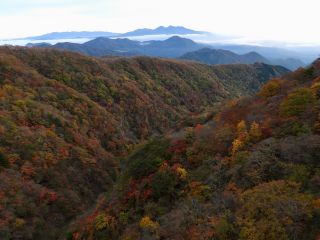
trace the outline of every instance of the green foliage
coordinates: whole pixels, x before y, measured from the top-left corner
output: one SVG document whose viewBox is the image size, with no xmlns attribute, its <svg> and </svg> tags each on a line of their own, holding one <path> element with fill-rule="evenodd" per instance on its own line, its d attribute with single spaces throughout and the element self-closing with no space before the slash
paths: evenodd
<svg viewBox="0 0 320 240">
<path fill-rule="evenodd" d="M 276 136 L 281 137 L 287 136 L 290 135 L 298 136 L 304 134 L 308 134 L 312 132 L 311 128 L 306 124 L 300 122 L 294 121 L 289 121 L 284 124 L 278 129 L 277 128 Z"/>
<path fill-rule="evenodd" d="M 156 171 L 163 161 L 166 156 L 165 150 L 169 146 L 169 142 L 166 140 L 152 140 L 142 147 L 134 152 L 128 159 L 128 166 L 127 170 L 130 177 L 137 179 L 139 179 L 152 173 Z"/>
<path fill-rule="evenodd" d="M 3 153 L 0 152 L 0 166 L 4 167 L 8 167 L 9 165 L 9 163 L 6 157 Z"/>
<path fill-rule="evenodd" d="M 175 188 L 177 181 L 177 177 L 174 173 L 169 170 L 160 170 L 154 175 L 151 183 L 152 191 L 152 195 L 155 200 L 163 199 L 164 203 L 169 203 L 171 199 L 175 198 L 174 197 L 177 193 L 177 189 L 175 189 Z"/>
<path fill-rule="evenodd" d="M 219 240 L 227 240 L 232 238 L 233 232 L 234 231 L 233 226 L 228 220 L 226 217 L 224 217 L 219 220 L 220 221 L 216 224 L 215 229 L 216 233 Z"/>
<path fill-rule="evenodd" d="M 312 66 L 307 68 L 306 68 L 303 73 L 303 77 L 304 81 L 312 79 L 314 75 L 315 71 L 314 67 Z"/>
<path fill-rule="evenodd" d="M 310 89 L 306 88 L 299 88 L 290 93 L 289 94 L 285 100 L 281 103 L 280 109 L 281 113 L 285 116 L 296 116 L 302 114 L 308 107 L 312 106 L 315 102 L 315 98 Z"/>
<path fill-rule="evenodd" d="M 7 73 L 9 69 L 8 68 L 8 64 L 1 62 L 0 63 L 0 86 L 3 85 L 6 78 L 5 75 L 6 71 Z"/>
<path fill-rule="evenodd" d="M 128 223 L 129 217 L 129 213 L 127 212 L 121 212 L 119 216 L 119 221 L 121 224 L 125 224 L 124 225 Z"/>
<path fill-rule="evenodd" d="M 65 239 L 68 240 L 73 240 L 73 233 L 71 232 L 67 232 L 65 235 Z"/>
<path fill-rule="evenodd" d="M 289 174 L 288 179 L 291 181 L 298 182 L 305 185 L 309 180 L 310 179 L 310 175 L 311 171 L 305 165 L 301 164 L 294 164 L 296 165 L 287 166 L 287 171 L 289 171 Z"/>
</svg>

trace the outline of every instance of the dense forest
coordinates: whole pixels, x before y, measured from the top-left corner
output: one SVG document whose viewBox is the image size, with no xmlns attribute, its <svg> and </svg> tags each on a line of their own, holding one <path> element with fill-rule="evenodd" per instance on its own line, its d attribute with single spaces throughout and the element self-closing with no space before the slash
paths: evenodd
<svg viewBox="0 0 320 240">
<path fill-rule="evenodd" d="M 121 173 L 112 189 L 99 198 L 95 208 L 72 223 L 65 235 L 66 239 L 192 239 L 230 240 L 234 239 L 255 240 L 319 239 L 320 233 L 320 59 L 307 68 L 273 79 L 265 84 L 256 95 L 230 101 L 203 123 L 196 119 L 179 131 L 172 131 L 161 137 L 155 137 L 139 146 L 126 157 L 121 159 Z"/>
<path fill-rule="evenodd" d="M 137 224 L 142 216 L 147 225 L 151 223 L 155 236 L 162 236 L 159 231 L 161 222 L 160 218 L 167 216 L 173 209 L 180 210 L 178 204 L 191 197 L 188 187 L 193 184 L 189 175 L 198 172 L 202 174 L 199 167 L 206 168 L 204 153 L 199 147 L 200 154 L 192 153 L 193 146 L 201 145 L 193 136 L 193 126 L 195 122 L 210 123 L 213 115 L 226 101 L 246 95 L 253 95 L 271 78 L 289 73 L 285 68 L 263 64 L 214 66 L 187 62 L 143 57 L 131 58 L 93 58 L 71 53 L 55 50 L 12 47 L 0 47 L 0 239 L 55 239 L 59 237 L 73 239 L 130 238 L 131 234 L 141 234 Z M 71 221 L 76 227 L 80 216 L 85 219 L 87 228 L 67 227 Z M 130 199 L 142 191 L 145 196 L 145 203 Z M 226 132 L 232 135 L 234 130 L 231 123 L 226 123 Z M 228 147 L 229 135 L 222 134 L 221 141 Z M 188 126 L 188 139 L 178 129 Z M 171 172 L 163 181 L 162 168 Z M 170 133 L 176 136 L 183 135 L 181 140 L 175 137 L 162 138 Z M 149 206 L 160 213 L 148 213 L 146 209 Z M 216 192 L 209 185 L 204 187 L 211 194 Z M 102 205 L 97 204 L 96 210 L 91 210 L 98 198 Z M 199 184 L 199 188 L 206 182 L 207 174 Z M 129 185 L 128 193 L 119 189 Z M 178 148 L 191 149 L 188 154 Z M 174 175 L 176 171 L 180 172 L 181 179 Z M 208 151 L 208 156 L 214 156 L 219 153 L 214 154 Z M 222 159 L 227 156 L 220 150 Z M 163 188 L 169 189 L 170 193 L 164 192 Z M 190 166 L 185 161 L 188 155 Z M 216 132 L 210 128 L 207 133 Z M 176 236 L 183 236 L 174 230 Z M 162 195 L 167 200 L 159 200 Z M 202 128 L 201 124 L 194 129 Z M 213 138 L 207 144 L 213 143 Z M 166 149 L 172 149 L 172 154 Z M 170 182 L 174 178 L 176 182 Z"/>
</svg>

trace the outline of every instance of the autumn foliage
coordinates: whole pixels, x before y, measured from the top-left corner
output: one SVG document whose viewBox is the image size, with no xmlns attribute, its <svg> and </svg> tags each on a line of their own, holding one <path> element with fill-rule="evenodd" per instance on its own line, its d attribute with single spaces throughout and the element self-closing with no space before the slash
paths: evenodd
<svg viewBox="0 0 320 240">
<path fill-rule="evenodd" d="M 1 47 L 0 55 L 0 238 L 7 239 L 173 239 L 262 239 L 315 239 L 319 234 L 320 211 L 319 206 L 320 181 L 319 176 L 320 129 L 318 85 L 319 64 L 273 80 L 263 87 L 259 94 L 240 98 L 228 105 L 223 102 L 235 97 L 253 94 L 271 76 L 280 77 L 273 66 L 212 66 L 161 59 L 140 58 L 91 58 L 66 52 L 44 49 L 30 49 L 10 47 Z"/>
</svg>

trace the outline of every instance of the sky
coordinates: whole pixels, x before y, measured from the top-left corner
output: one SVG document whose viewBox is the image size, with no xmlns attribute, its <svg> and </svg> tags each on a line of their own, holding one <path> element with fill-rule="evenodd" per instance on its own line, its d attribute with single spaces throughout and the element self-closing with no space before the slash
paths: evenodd
<svg viewBox="0 0 320 240">
<path fill-rule="evenodd" d="M 226 35 L 242 36 L 253 39 L 268 40 L 301 43 L 320 43 L 319 18 L 320 0 L 195 0 L 74 0 L 0 0 L 0 20 L 1 26 L 0 39 L 24 37 L 44 34 L 50 32 L 75 31 L 98 31 L 125 32 L 140 28 L 155 28 L 161 25 L 166 26 L 170 25 L 183 26 L 197 30 L 201 30 Z"/>
</svg>

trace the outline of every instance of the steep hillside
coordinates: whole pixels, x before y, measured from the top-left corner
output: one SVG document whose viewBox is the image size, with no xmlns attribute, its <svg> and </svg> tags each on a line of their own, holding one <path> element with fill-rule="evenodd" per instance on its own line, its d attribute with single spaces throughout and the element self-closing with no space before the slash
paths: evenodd
<svg viewBox="0 0 320 240">
<path fill-rule="evenodd" d="M 227 50 L 217 49 L 204 48 L 194 52 L 190 52 L 185 54 L 180 57 L 180 59 L 191 60 L 192 60 L 208 64 L 240 64 L 238 63 L 247 64 L 252 64 L 257 62 L 266 63 L 270 63 L 267 59 L 255 52 L 251 52 L 246 54 L 240 55 L 237 54 Z"/>
<path fill-rule="evenodd" d="M 71 53 L 52 50 L 3 47 L 0 51 L 0 220 L 0 239 L 56 239 L 68 222 L 89 208 L 102 192 L 108 192 L 116 179 L 119 168 L 118 158 L 124 156 L 136 144 L 151 136 L 163 133 L 191 114 L 209 109 L 224 100 L 253 93 L 270 78 L 288 72 L 283 68 L 261 64 L 248 66 L 244 65 L 213 67 L 205 65 L 168 60 L 144 58 L 95 59 Z"/>
<path fill-rule="evenodd" d="M 256 96 L 232 101 L 205 124 L 196 124 L 181 131 L 168 134 L 162 138 L 156 138 L 140 146 L 122 161 L 121 175 L 118 179 L 112 192 L 107 193 L 99 199 L 95 208 L 72 224 L 65 236 L 69 239 L 213 239 L 221 240 L 246 239 L 262 240 L 295 239 L 307 240 L 318 239 L 320 234 L 320 64 L 320 59 L 305 69 L 301 69 L 289 75 L 269 81 Z"/>
</svg>

